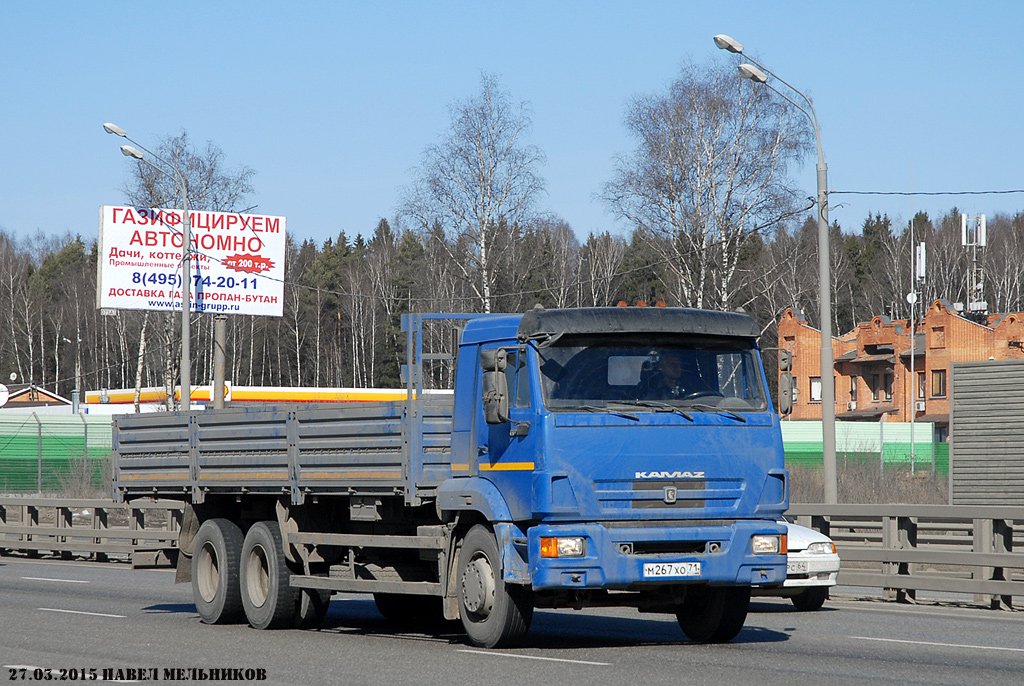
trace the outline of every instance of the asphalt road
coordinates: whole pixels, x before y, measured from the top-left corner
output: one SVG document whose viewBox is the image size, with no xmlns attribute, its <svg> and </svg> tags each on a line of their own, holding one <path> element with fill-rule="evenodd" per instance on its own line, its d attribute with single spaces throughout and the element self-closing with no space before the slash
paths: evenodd
<svg viewBox="0 0 1024 686">
<path fill-rule="evenodd" d="M 11 682 L 95 676 L 138 681 L 175 677 L 211 681 L 216 668 L 235 681 L 256 680 L 273 684 L 539 684 L 596 686 L 606 684 L 754 684 L 758 686 L 931 684 L 983 684 L 990 686 L 1024 683 L 1024 613 L 936 606 L 910 606 L 840 598 L 829 601 L 821 612 L 797 613 L 787 600 L 756 599 L 744 629 L 732 644 L 711 646 L 688 643 L 673 618 L 628 610 L 538 611 L 525 646 L 512 650 L 486 651 L 470 647 L 456 625 L 423 632 L 393 625 L 379 617 L 369 596 L 335 595 L 323 630 L 262 632 L 244 626 L 207 626 L 198 621 L 188 585 L 174 585 L 171 571 L 134 571 L 121 564 L 37 561 L 5 556 L 0 561 L 0 679 Z"/>
</svg>

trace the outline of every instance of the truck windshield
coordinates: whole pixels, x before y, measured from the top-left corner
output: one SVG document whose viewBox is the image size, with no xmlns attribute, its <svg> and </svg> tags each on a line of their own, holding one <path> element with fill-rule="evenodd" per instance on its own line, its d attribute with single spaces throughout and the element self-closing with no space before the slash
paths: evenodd
<svg viewBox="0 0 1024 686">
<path fill-rule="evenodd" d="M 660 339 L 625 340 L 620 336 L 564 336 L 550 346 L 538 349 L 544 401 L 548 408 L 555 411 L 563 410 L 608 408 L 610 412 L 625 405 L 649 412 L 682 409 L 689 411 L 763 411 L 769 407 L 753 342 L 749 339 L 700 336 L 673 336 Z"/>
</svg>

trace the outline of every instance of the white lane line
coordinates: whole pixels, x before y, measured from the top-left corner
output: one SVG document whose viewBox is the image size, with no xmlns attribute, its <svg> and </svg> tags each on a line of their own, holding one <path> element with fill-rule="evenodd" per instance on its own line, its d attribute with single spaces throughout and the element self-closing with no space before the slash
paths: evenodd
<svg viewBox="0 0 1024 686">
<path fill-rule="evenodd" d="M 924 645 L 929 646 L 955 648 L 964 648 L 982 650 L 990 650 L 1016 652 L 1024 652 L 1024 648 L 1017 648 L 990 646 L 963 644 L 957 644 L 908 640 L 858 636 L 850 636 L 849 638 L 862 640 L 905 644 Z"/>
<path fill-rule="evenodd" d="M 514 654 L 472 650 L 466 649 L 459 649 L 458 652 L 482 655 L 504 657 L 536 660 L 600 666 L 611 666 L 611 663 L 577 660 L 547 657 Z"/>
<path fill-rule="evenodd" d="M 22 576 L 22 580 L 28 580 L 50 582 L 71 583 L 75 583 L 86 584 L 91 582 L 84 580 L 80 580 L 66 579 L 54 578 L 34 577 Z"/>
<path fill-rule="evenodd" d="M 38 608 L 39 611 L 44 611 L 62 613 L 74 614 L 91 616 L 95 616 L 115 618 L 127 618 L 123 615 L 99 613 L 62 609 L 47 608 Z"/>
</svg>

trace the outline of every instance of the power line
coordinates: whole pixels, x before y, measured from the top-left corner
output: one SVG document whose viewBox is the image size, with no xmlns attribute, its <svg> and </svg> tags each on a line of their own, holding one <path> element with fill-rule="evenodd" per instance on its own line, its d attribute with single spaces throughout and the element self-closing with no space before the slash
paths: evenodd
<svg viewBox="0 0 1024 686">
<path fill-rule="evenodd" d="M 901 191 L 839 191 L 833 190 L 829 191 L 829 195 L 871 195 L 894 196 L 956 196 L 979 195 L 996 195 L 1024 193 L 1024 189 L 1011 189 L 1005 190 L 965 191 L 952 191 L 930 192 L 913 191 L 909 192 Z"/>
</svg>

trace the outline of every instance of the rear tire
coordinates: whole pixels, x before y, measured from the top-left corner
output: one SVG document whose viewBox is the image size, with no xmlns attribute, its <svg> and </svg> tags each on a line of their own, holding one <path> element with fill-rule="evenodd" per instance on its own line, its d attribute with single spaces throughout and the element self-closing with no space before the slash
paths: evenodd
<svg viewBox="0 0 1024 686">
<path fill-rule="evenodd" d="M 820 609 L 829 596 L 829 591 L 828 587 L 809 587 L 797 595 L 791 597 L 791 601 L 798 611 L 815 611 Z"/>
<path fill-rule="evenodd" d="M 301 597 L 300 589 L 290 586 L 290 573 L 283 550 L 283 539 L 277 522 L 265 521 L 254 524 L 245 537 L 241 553 L 241 597 L 246 617 L 253 628 L 265 629 L 294 628 L 299 622 L 299 613 Z"/>
<path fill-rule="evenodd" d="M 528 631 L 533 615 L 532 593 L 529 588 L 517 585 L 506 585 L 503 579 L 501 557 L 494 535 L 485 526 L 475 525 L 467 534 L 463 541 L 458 564 L 458 597 L 461 620 L 471 642 L 475 645 L 488 648 L 509 646 L 521 641 Z"/>
<path fill-rule="evenodd" d="M 193 597 L 198 613 L 204 623 L 213 624 L 235 623 L 241 621 L 243 614 L 239 580 L 241 551 L 244 538 L 238 525 L 228 519 L 214 518 L 206 521 L 201 525 L 194 540 L 192 564 L 192 577 Z"/>
<path fill-rule="evenodd" d="M 732 640 L 742 628 L 749 608 L 750 594 L 750 587 L 730 587 L 726 588 L 694 588 L 689 591 L 677 613 L 677 619 L 682 630 L 690 640 L 700 643 L 723 643 Z"/>
</svg>

